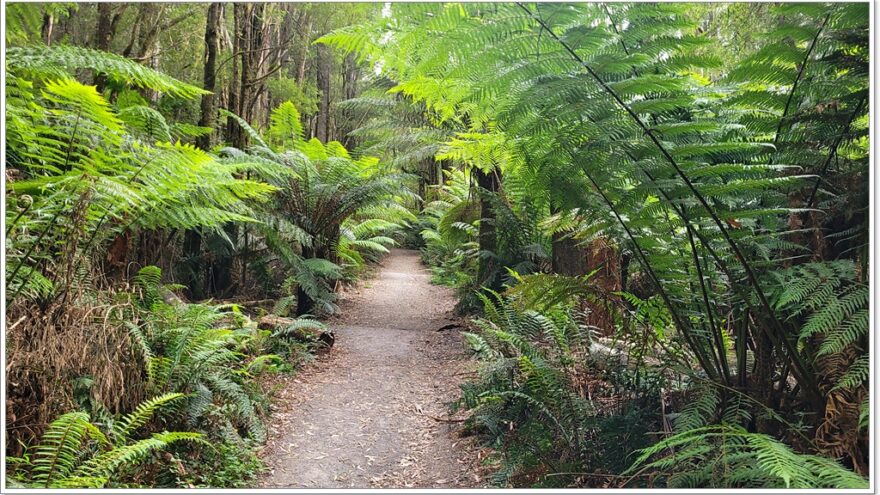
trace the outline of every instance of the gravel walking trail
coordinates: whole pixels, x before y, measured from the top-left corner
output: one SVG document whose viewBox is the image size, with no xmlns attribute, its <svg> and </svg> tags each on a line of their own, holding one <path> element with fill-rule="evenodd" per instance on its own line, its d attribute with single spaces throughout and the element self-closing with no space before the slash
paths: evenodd
<svg viewBox="0 0 880 495">
<path fill-rule="evenodd" d="M 268 443 L 261 454 L 270 468 L 261 480 L 264 488 L 382 488 L 426 487 L 447 488 L 484 486 L 477 464 L 482 456 L 471 437 L 458 437 L 461 417 L 450 417 L 447 404 L 458 397 L 458 385 L 473 371 L 473 364 L 466 355 L 457 329 L 437 330 L 458 320 L 451 314 L 456 299 L 449 289 L 430 284 L 430 275 L 420 262 L 418 251 L 392 250 L 374 278 L 366 280 L 354 291 L 344 295 L 339 317 L 328 322 L 337 334 L 334 348 L 296 376 L 283 379 L 275 396 Z"/>
</svg>

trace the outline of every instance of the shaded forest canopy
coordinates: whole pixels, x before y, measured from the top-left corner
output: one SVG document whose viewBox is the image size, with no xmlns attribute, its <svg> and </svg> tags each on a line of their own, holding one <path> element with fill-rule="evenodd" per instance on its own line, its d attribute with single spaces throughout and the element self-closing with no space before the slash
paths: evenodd
<svg viewBox="0 0 880 495">
<path fill-rule="evenodd" d="M 394 245 L 420 249 L 435 283 L 455 287 L 470 325 L 460 334 L 480 367 L 453 408 L 469 413 L 462 430 L 492 447 L 493 485 L 510 487 L 866 487 L 869 463 L 869 78 L 868 3 L 607 3 L 371 4 L 291 3 L 6 3 L 5 106 L 7 425 L 7 482 L 26 487 L 250 486 L 262 466 L 254 451 L 264 442 L 272 397 L 263 380 L 268 373 L 290 373 L 334 341 L 320 318 L 336 312 L 339 288 L 357 281 Z"/>
</svg>

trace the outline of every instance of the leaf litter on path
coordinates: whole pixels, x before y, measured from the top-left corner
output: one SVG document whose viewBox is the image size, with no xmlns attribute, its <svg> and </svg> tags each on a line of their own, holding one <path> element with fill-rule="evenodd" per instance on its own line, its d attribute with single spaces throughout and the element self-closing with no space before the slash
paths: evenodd
<svg viewBox="0 0 880 495">
<path fill-rule="evenodd" d="M 341 316 L 328 321 L 338 336 L 333 351 L 320 357 L 295 377 L 282 377 L 269 424 L 270 438 L 260 454 L 269 467 L 261 482 L 264 488 L 368 488 L 483 487 L 480 462 L 484 456 L 472 437 L 460 438 L 457 429 L 462 418 L 449 418 L 448 404 L 458 397 L 458 385 L 473 373 L 474 363 L 466 357 L 458 332 L 435 330 L 457 319 L 451 314 L 456 300 L 449 289 L 432 285 L 416 251 L 394 250 L 371 282 L 347 293 L 341 304 Z"/>
</svg>

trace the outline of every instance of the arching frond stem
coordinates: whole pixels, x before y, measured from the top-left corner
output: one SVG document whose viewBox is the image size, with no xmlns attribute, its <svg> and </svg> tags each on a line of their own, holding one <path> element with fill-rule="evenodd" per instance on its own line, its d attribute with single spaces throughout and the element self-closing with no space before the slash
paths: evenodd
<svg viewBox="0 0 880 495">
<path fill-rule="evenodd" d="M 690 346 L 694 351 L 696 356 L 702 367 L 712 380 L 717 380 L 720 371 L 711 366 L 712 360 L 705 355 L 705 350 L 693 340 L 693 336 L 689 326 L 685 325 L 685 320 L 681 317 L 655 272 L 646 255 L 637 241 L 635 236 L 611 200 L 585 168 L 581 167 L 584 171 L 585 176 L 593 186 L 622 227 L 635 248 L 636 252 L 650 277 L 655 284 L 675 323 Z"/>
<path fill-rule="evenodd" d="M 522 3 L 517 1 L 517 5 L 544 28 L 552 38 L 564 48 L 566 52 L 580 64 L 605 92 L 632 118 L 658 149 L 712 219 L 743 268 L 768 317 L 774 325 L 777 334 L 767 332 L 775 344 L 785 348 L 793 363 L 796 377 L 804 384 L 804 388 L 810 401 L 816 410 L 820 411 L 825 405 L 813 375 L 809 372 L 806 363 L 799 354 L 795 345 L 786 337 L 786 333 L 778 319 L 757 279 L 753 269 L 715 211 L 700 192 L 648 126 L 642 120 L 598 74 L 563 40 L 538 16 Z"/>
</svg>

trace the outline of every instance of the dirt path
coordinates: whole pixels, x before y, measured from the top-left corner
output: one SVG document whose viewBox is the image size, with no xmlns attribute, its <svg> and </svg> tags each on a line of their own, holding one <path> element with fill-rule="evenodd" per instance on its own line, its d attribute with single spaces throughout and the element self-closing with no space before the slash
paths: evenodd
<svg viewBox="0 0 880 495">
<path fill-rule="evenodd" d="M 456 398 L 458 385 L 471 367 L 456 330 L 436 331 L 453 320 L 450 312 L 456 300 L 448 289 L 432 285 L 415 251 L 393 250 L 374 279 L 364 282 L 359 290 L 346 296 L 341 305 L 341 318 L 329 321 L 336 333 L 336 344 L 330 353 L 295 378 L 283 381 L 275 399 L 275 409 L 270 425 L 270 439 L 262 454 L 270 469 L 262 479 L 264 488 L 474 487 L 483 485 L 474 464 L 479 457 L 471 438 L 459 438 L 455 430 L 460 423 L 440 421 L 434 418 L 449 418 L 446 404 Z"/>
</svg>

